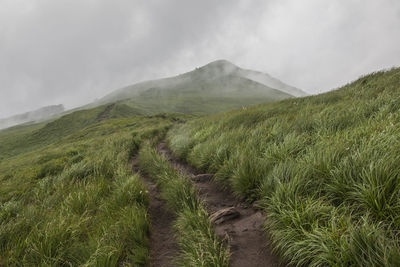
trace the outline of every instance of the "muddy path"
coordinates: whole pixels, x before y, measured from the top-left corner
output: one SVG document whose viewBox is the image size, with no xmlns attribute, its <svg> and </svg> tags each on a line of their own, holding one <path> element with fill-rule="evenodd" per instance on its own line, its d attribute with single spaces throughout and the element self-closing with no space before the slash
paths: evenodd
<svg viewBox="0 0 400 267">
<path fill-rule="evenodd" d="M 174 266 L 172 261 L 178 254 L 178 248 L 176 240 L 174 236 L 173 228 L 173 224 L 175 217 L 173 213 L 167 207 L 166 201 L 161 198 L 159 189 L 157 188 L 155 183 L 149 178 L 142 174 L 141 173 L 142 180 L 148 191 L 150 202 L 148 211 L 150 222 L 150 266 L 157 267 L 165 267 Z M 140 173 L 137 162 L 137 158 L 135 156 L 132 160 L 132 171 L 135 173 Z"/>
<path fill-rule="evenodd" d="M 198 193 L 209 213 L 217 235 L 226 240 L 230 248 L 231 255 L 230 262 L 230 266 L 234 267 L 277 266 L 285 266 L 279 260 L 277 256 L 273 254 L 270 245 L 262 228 L 264 217 L 261 211 L 255 210 L 252 206 L 248 206 L 234 197 L 232 193 L 225 191 L 219 186 L 212 181 L 212 174 L 201 174 L 195 169 L 174 157 L 164 141 L 162 141 L 157 147 L 158 152 L 167 158 L 179 172 L 191 178 L 198 192 Z"/>
</svg>

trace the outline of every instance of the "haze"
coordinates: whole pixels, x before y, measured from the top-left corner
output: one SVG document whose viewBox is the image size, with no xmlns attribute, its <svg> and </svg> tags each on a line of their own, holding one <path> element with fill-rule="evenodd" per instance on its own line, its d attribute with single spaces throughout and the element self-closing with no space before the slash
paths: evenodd
<svg viewBox="0 0 400 267">
<path fill-rule="evenodd" d="M 321 1 L 315 0 L 297 1 L 293 0 L 281 1 L 180 1 L 84 0 L 0 0 L 0 118 L 53 104 L 63 104 L 68 108 L 85 104 L 103 96 L 120 87 L 141 81 L 183 73 L 217 59 L 226 59 L 242 67 L 266 72 L 289 84 L 314 94 L 333 89 L 369 72 L 400 65 L 400 0 L 358 0 Z"/>
</svg>

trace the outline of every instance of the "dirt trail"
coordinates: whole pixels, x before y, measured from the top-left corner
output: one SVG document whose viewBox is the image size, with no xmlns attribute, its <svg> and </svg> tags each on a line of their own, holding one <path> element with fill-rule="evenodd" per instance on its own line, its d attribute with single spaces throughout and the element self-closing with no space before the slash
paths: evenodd
<svg viewBox="0 0 400 267">
<path fill-rule="evenodd" d="M 257 211 L 251 207 L 247 207 L 244 203 L 237 200 L 230 192 L 224 191 L 216 184 L 211 179 L 212 175 L 202 174 L 190 166 L 175 158 L 167 147 L 165 141 L 162 141 L 157 147 L 158 152 L 166 157 L 174 166 L 177 170 L 191 178 L 196 187 L 199 194 L 212 218 L 218 217 L 214 223 L 214 227 L 217 235 L 225 239 L 229 243 L 231 253 L 230 266 L 235 267 L 278 266 L 284 266 L 279 260 L 279 258 L 271 252 L 270 243 L 267 239 L 262 228 L 264 217 L 260 211 Z M 226 216 L 219 217 L 215 215 L 224 211 Z"/>
<path fill-rule="evenodd" d="M 175 216 L 167 207 L 166 203 L 160 196 L 160 192 L 156 186 L 156 184 L 147 177 L 141 174 L 141 176 L 149 193 L 150 202 L 148 211 L 150 220 L 150 266 L 159 267 L 164 267 L 175 266 L 170 262 L 178 255 L 178 248 L 172 227 Z M 132 161 L 132 172 L 139 172 L 136 156 Z"/>
</svg>

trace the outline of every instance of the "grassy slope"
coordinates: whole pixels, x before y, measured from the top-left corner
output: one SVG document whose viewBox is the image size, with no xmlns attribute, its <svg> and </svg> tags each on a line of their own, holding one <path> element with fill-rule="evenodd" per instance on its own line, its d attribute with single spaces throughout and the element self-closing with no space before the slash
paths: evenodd
<svg viewBox="0 0 400 267">
<path fill-rule="evenodd" d="M 206 97 L 198 96 L 200 97 L 192 96 L 188 97 L 180 96 L 176 97 L 172 96 L 170 97 L 145 97 L 133 99 L 126 103 L 127 105 L 134 106 L 140 109 L 142 114 L 153 114 L 169 112 L 177 112 L 189 114 L 200 115 L 209 114 L 227 110 L 245 107 L 265 102 L 269 102 L 267 99 L 254 97 L 243 98 L 227 97 Z"/>
<path fill-rule="evenodd" d="M 193 81 L 188 84 L 161 89 L 153 88 L 127 100 L 121 102 L 139 110 L 144 114 L 154 114 L 162 112 L 177 112 L 200 115 L 213 113 L 262 103 L 269 102 L 291 98 L 291 96 L 282 92 L 271 89 L 266 91 L 266 87 L 246 79 L 240 78 L 233 76 L 227 76 L 206 83 Z"/>
<path fill-rule="evenodd" d="M 197 70 L 174 77 L 163 79 L 145 82 L 120 89 L 100 100 L 99 103 L 107 103 L 119 101 L 135 109 L 142 114 L 156 114 L 160 112 L 177 112 L 195 114 L 199 115 L 204 114 L 209 114 L 221 111 L 268 102 L 291 98 L 292 96 L 281 91 L 273 89 L 259 83 L 240 76 L 237 72 L 224 73 L 224 65 L 217 63 L 212 63 Z M 237 69 L 233 64 L 227 66 Z"/>
<path fill-rule="evenodd" d="M 232 188 L 239 196 L 251 201 L 257 200 L 267 213 L 266 227 L 276 247 L 287 261 L 293 265 L 374 266 L 400 266 L 400 240 L 398 236 L 400 223 L 400 68 L 368 75 L 338 90 L 321 95 L 283 101 L 196 119 L 169 132 L 169 143 L 174 152 L 196 167 L 216 174 L 216 179 L 223 184 Z"/>
<path fill-rule="evenodd" d="M 147 196 L 136 176 L 131 176 L 126 162 L 142 140 L 150 139 L 162 132 L 174 122 L 184 117 L 191 117 L 177 114 L 167 114 L 148 117 L 134 117 L 143 114 L 151 114 L 170 111 L 202 114 L 257 103 L 264 100 L 254 97 L 241 97 L 248 92 L 237 92 L 228 97 L 220 96 L 219 93 L 196 94 L 197 88 L 185 88 L 185 93 L 181 95 L 178 90 L 158 98 L 159 92 L 141 95 L 141 98 L 74 112 L 43 123 L 23 125 L 0 131 L 0 263 L 8 265 L 24 264 L 29 265 L 114 265 L 126 263 L 143 265 L 147 262 L 147 241 L 148 223 L 146 215 Z M 197 238 L 205 238 L 200 245 L 211 245 L 210 249 L 217 249 L 210 255 L 203 255 L 206 262 L 217 260 L 220 265 L 226 265 L 227 257 L 222 247 L 216 244 L 204 210 L 187 210 L 179 222 L 190 232 L 189 217 L 193 216 L 203 222 L 203 231 Z M 256 91 L 261 88 L 255 83 L 250 89 Z"/>
<path fill-rule="evenodd" d="M 196 119 L 170 132 L 168 141 L 175 152 L 199 168 L 215 172 L 218 180 L 249 201 L 256 200 L 267 212 L 268 218 L 266 226 L 282 255 L 291 263 L 301 265 L 347 265 L 378 266 L 399 264 L 400 193 L 400 139 L 400 69 L 368 75 L 336 91 L 317 96 L 288 100 Z M 14 127 L 0 132 L 0 264 L 57 265 L 69 264 L 98 265 L 143 264 L 147 262 L 147 239 L 148 223 L 146 216 L 147 197 L 136 175 L 132 176 L 127 165 L 129 157 L 143 141 L 163 133 L 176 120 L 180 120 L 180 115 L 164 115 L 149 117 L 131 117 L 142 112 L 141 107 L 135 108 L 120 103 L 115 105 L 75 112 L 47 123 Z M 182 102 L 192 108 L 187 99 Z M 155 104 L 148 100 L 148 108 Z M 189 222 L 182 220 L 181 226 Z"/>
<path fill-rule="evenodd" d="M 19 155 L 33 150 L 42 148 L 44 146 L 55 143 L 68 136 L 73 140 L 78 135 L 83 133 L 78 132 L 85 128 L 100 125 L 103 118 L 127 118 L 135 115 L 139 115 L 137 111 L 123 104 L 118 104 L 114 105 L 106 105 L 91 109 L 77 111 L 66 115 L 54 120 L 31 125 L 23 125 L 14 127 L 0 131 L 0 163 L 3 159 L 7 159 L 15 155 Z"/>
<path fill-rule="evenodd" d="M 75 265 L 94 266 L 145 265 L 148 260 L 148 249 L 147 238 L 149 227 L 147 216 L 147 193 L 136 175 L 132 175 L 128 161 L 141 142 L 163 133 L 178 116 L 163 116 L 122 118 L 128 114 L 125 107 L 109 108 L 107 114 L 103 113 L 107 107 L 100 107 L 92 110 L 75 112 L 49 123 L 1 131 L 1 153 L 3 159 L 0 163 L 0 264 L 9 265 L 45 266 Z"/>
</svg>

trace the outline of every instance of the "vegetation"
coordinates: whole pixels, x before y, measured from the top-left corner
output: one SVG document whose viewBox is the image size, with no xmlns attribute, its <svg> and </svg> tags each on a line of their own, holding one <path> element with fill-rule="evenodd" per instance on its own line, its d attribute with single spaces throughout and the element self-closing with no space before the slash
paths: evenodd
<svg viewBox="0 0 400 267">
<path fill-rule="evenodd" d="M 177 172 L 164 157 L 160 156 L 148 143 L 139 151 L 139 163 L 140 169 L 153 178 L 161 189 L 162 196 L 173 211 L 178 215 L 175 224 L 176 236 L 180 250 L 180 254 L 175 261 L 178 266 L 228 266 L 229 254 L 228 250 L 216 236 L 209 220 L 208 214 L 198 198 L 195 190 L 188 177 L 184 177 Z"/>
<path fill-rule="evenodd" d="M 67 265 L 96 266 L 145 265 L 148 261 L 148 241 L 149 223 L 147 215 L 148 196 L 137 174 L 132 174 L 129 161 L 143 141 L 165 132 L 177 116 L 135 117 L 128 119 L 110 119 L 105 116 L 100 119 L 99 114 L 104 114 L 104 107 L 86 111 L 79 111 L 47 124 L 36 125 L 25 128 L 16 134 L 16 129 L 10 129 L 2 132 L 2 140 L 8 140 L 18 145 L 13 147 L 3 142 L 1 153 L 3 159 L 0 163 L 0 265 L 13 266 L 63 266 Z"/>
<path fill-rule="evenodd" d="M 225 186 L 232 188 L 238 196 L 250 202 L 254 201 L 266 211 L 267 217 L 265 227 L 272 239 L 275 247 L 289 264 L 300 266 L 399 266 L 400 262 L 400 138 L 400 69 L 393 69 L 368 75 L 338 90 L 321 95 L 287 100 L 195 119 L 183 125 L 176 126 L 168 135 L 169 145 L 176 154 L 194 166 L 205 171 L 216 173 L 216 180 Z"/>
<path fill-rule="evenodd" d="M 128 118 L 136 115 L 135 111 L 121 104 L 110 104 L 112 105 L 101 106 L 93 109 L 81 110 L 65 115 L 60 118 L 36 124 L 16 126 L 11 128 L 0 131 L 0 152 L 1 150 L 0 160 L 25 153 L 33 150 L 42 148 L 48 145 L 56 143 L 62 139 L 65 143 L 69 141 L 73 142 L 89 132 L 91 136 L 108 133 L 97 133 L 96 130 L 105 131 L 108 124 L 104 126 L 100 123 L 105 119 L 112 118 Z M 115 129 L 110 127 L 110 130 Z"/>
<path fill-rule="evenodd" d="M 141 169 L 156 180 L 162 192 L 162 196 L 177 216 L 175 228 L 181 252 L 176 263 L 182 266 L 228 266 L 229 251 L 218 239 L 213 231 L 206 212 L 189 180 L 178 173 L 151 146 L 175 124 L 168 134 L 168 142 L 175 154 L 197 168 L 214 173 L 216 181 L 233 190 L 239 197 L 264 209 L 267 215 L 265 228 L 276 249 L 289 264 L 300 266 L 400 266 L 400 68 L 369 74 L 337 90 L 321 95 L 285 100 L 198 118 L 174 113 L 145 116 L 152 107 L 152 112 L 173 111 L 203 113 L 255 103 L 249 97 L 241 100 L 228 99 L 215 94 L 202 98 L 201 94 L 190 97 L 183 94 L 162 96 L 157 88 L 139 96 L 140 103 L 132 99 L 71 113 L 44 123 L 22 125 L 0 131 L 0 266 L 56 266 L 73 265 L 92 266 L 147 265 L 149 258 L 148 245 L 149 223 L 147 212 L 149 198 L 138 176 L 130 171 L 129 160 L 140 149 L 139 162 Z M 193 104 L 194 99 L 200 99 L 197 106 Z"/>
<path fill-rule="evenodd" d="M 139 83 L 123 88 L 119 89 L 94 104 L 105 104 L 119 101 L 137 112 L 137 114 L 150 115 L 165 112 L 177 112 L 189 114 L 202 115 L 263 103 L 275 101 L 293 97 L 291 94 L 285 93 L 281 88 L 305 95 L 305 93 L 297 89 L 284 84 L 268 75 L 248 70 L 243 70 L 227 61 L 219 60 L 208 64 L 195 70 L 173 77 Z M 251 79 L 252 76 L 262 77 L 270 82 L 272 88 Z"/>
<path fill-rule="evenodd" d="M 228 110 L 235 109 L 272 101 L 263 97 L 253 97 L 231 96 L 207 96 L 199 94 L 191 94 L 190 96 L 174 95 L 173 94 L 168 96 L 159 96 L 153 95 L 136 97 L 124 103 L 130 107 L 134 107 L 138 110 L 138 114 L 149 115 L 169 112 L 173 112 L 197 115 L 202 115 L 215 113 Z"/>
</svg>

